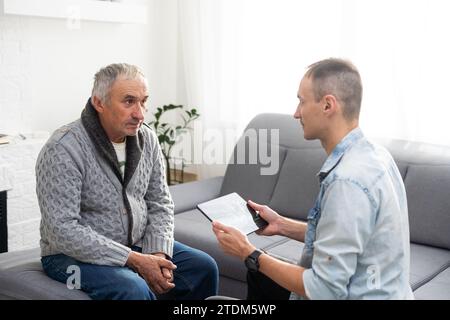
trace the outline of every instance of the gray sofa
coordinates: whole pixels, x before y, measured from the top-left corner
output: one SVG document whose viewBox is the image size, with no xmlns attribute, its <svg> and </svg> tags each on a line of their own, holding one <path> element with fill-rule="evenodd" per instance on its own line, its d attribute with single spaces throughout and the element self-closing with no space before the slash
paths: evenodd
<svg viewBox="0 0 450 320">
<path fill-rule="evenodd" d="M 175 204 L 175 239 L 206 251 L 217 260 L 220 271 L 220 294 L 244 299 L 246 295 L 246 270 L 241 260 L 225 255 L 219 248 L 212 232 L 210 222 L 195 208 L 197 204 L 236 191 L 245 198 L 268 205 L 282 214 L 295 219 L 305 220 L 307 211 L 313 203 L 319 188 L 316 174 L 326 157 L 318 141 L 305 141 L 299 123 L 289 115 L 263 114 L 252 119 L 247 129 L 279 129 L 279 139 L 266 139 L 265 135 L 249 134 L 242 137 L 235 148 L 232 161 L 228 166 L 224 177 L 218 177 L 201 181 L 172 186 L 171 191 Z M 408 197 L 411 239 L 411 285 L 417 299 L 450 299 L 450 191 L 450 148 L 398 140 L 379 140 L 378 142 L 386 146 L 394 156 L 405 183 Z M 25 251 L 0 254 L 0 299 L 89 299 L 84 293 L 76 290 L 68 290 L 65 285 L 56 282 L 45 276 L 40 265 L 38 248 Z M 252 234 L 248 237 L 252 243 L 281 259 L 295 262 L 300 256 L 303 244 L 280 236 L 265 237 Z M 246 164 L 239 164 L 236 160 L 238 151 L 249 150 L 249 141 L 268 151 L 279 164 L 279 169 L 274 175 L 261 175 L 261 168 L 267 168 L 271 165 L 266 160 L 256 163 L 246 154 Z"/>
<path fill-rule="evenodd" d="M 305 220 L 308 209 L 312 206 L 319 189 L 318 180 L 316 174 L 327 157 L 318 141 L 304 141 L 300 124 L 289 115 L 265 114 L 256 117 L 248 124 L 248 129 L 280 129 L 279 144 L 279 156 L 280 170 L 273 176 L 264 176 L 260 174 L 260 165 L 229 164 L 224 177 L 175 186 L 171 189 L 176 205 L 176 219 L 175 238 L 209 253 L 215 258 L 219 265 L 221 294 L 241 298 L 246 297 L 246 269 L 240 260 L 224 255 L 218 246 L 209 223 L 195 207 L 197 203 L 236 191 L 244 197 L 269 206 L 284 215 L 296 219 Z M 411 249 L 411 261 L 410 280 L 416 299 L 450 299 L 450 148 L 441 147 L 425 144 L 394 140 L 376 141 L 383 144 L 391 151 L 402 175 L 407 191 L 409 206 Z M 275 256 L 292 261 L 299 260 L 303 244 L 280 236 L 264 237 L 252 234 L 248 237 L 252 243 Z M 242 144 L 246 141 L 242 137 L 238 144 Z M 262 145 L 265 141 L 259 141 L 258 145 Z M 268 149 L 274 144 L 269 142 Z"/>
</svg>

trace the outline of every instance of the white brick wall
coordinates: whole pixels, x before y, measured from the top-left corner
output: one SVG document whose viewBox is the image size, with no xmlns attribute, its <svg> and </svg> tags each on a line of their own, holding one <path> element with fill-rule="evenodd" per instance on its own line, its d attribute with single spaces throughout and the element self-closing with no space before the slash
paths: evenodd
<svg viewBox="0 0 450 320">
<path fill-rule="evenodd" d="M 32 121 L 31 108 L 31 87 L 30 82 L 31 74 L 30 61 L 31 57 L 30 48 L 30 37 L 28 36 L 30 29 L 29 20 L 23 18 L 0 16 L 0 116 L 0 133 L 6 133 L 29 132 L 30 125 Z"/>
<path fill-rule="evenodd" d="M 11 144 L 5 145 L 0 145 L 0 164 L 8 181 L 3 188 L 9 189 L 7 194 L 8 244 L 8 251 L 15 251 L 30 248 L 38 247 L 40 236 L 39 231 L 40 215 L 35 188 L 35 165 L 38 154 L 46 140 L 45 138 L 36 139 L 31 137 L 24 140 L 15 139 Z"/>
<path fill-rule="evenodd" d="M 17 138 L 11 143 L 7 145 L 0 145 L 0 166 L 3 172 L 3 185 L 0 176 L 0 189 L 9 189 L 7 194 L 8 198 L 8 251 L 14 251 L 39 246 L 39 228 L 40 216 L 35 189 L 35 176 L 34 169 L 36 158 L 46 139 L 34 139 L 31 133 L 28 139 L 24 140 Z M 30 19 L 20 17 L 0 16 L 0 133 L 15 134 L 21 132 L 30 132 L 31 123 L 33 120 L 31 104 L 31 98 L 32 92 L 30 82 L 32 68 L 30 63 L 31 57 Z"/>
</svg>

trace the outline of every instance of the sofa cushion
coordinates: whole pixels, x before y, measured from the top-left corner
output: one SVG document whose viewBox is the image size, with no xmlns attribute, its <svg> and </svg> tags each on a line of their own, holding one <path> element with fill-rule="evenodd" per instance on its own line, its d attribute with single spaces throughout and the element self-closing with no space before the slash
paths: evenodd
<svg viewBox="0 0 450 320">
<path fill-rule="evenodd" d="M 322 148 L 314 148 L 289 149 L 280 172 L 279 178 L 274 191 L 273 196 L 269 204 L 270 207 L 285 216 L 297 219 L 306 220 L 307 214 L 309 210 L 313 205 L 319 191 L 319 181 L 316 175 L 320 169 L 323 163 L 326 159 L 326 155 Z"/>
<path fill-rule="evenodd" d="M 440 273 L 434 278 L 422 286 L 414 292 L 415 299 L 426 300 L 450 300 L 450 263 L 447 269 Z"/>
<path fill-rule="evenodd" d="M 300 260 L 303 251 L 304 243 L 286 238 L 285 237 L 286 241 L 273 245 L 272 247 L 266 250 L 270 255 L 274 257 L 289 263 L 297 264 Z"/>
<path fill-rule="evenodd" d="M 211 222 L 198 210 L 193 210 L 177 214 L 175 221 L 175 239 L 185 244 L 204 251 L 211 255 L 218 263 L 220 274 L 230 278 L 242 281 L 246 281 L 246 268 L 243 263 L 236 258 L 225 254 L 219 246 L 216 238 L 212 230 Z M 284 239 L 283 237 L 277 236 L 269 237 L 263 236 L 259 236 L 253 233 L 248 236 L 250 242 L 257 247 L 263 249 L 268 248 Z"/>
<path fill-rule="evenodd" d="M 422 245 L 412 243 L 410 247 L 411 254 L 410 259 L 410 283 L 413 290 L 415 290 L 423 285 L 433 278 L 447 267 L 450 262 L 450 251 L 443 249 Z"/>
<path fill-rule="evenodd" d="M 2 253 L 0 257 L 1 257 L 0 262 L 0 271 L 6 269 L 12 268 L 22 264 L 39 261 L 40 257 L 40 248 L 33 248 L 31 249 Z"/>
<path fill-rule="evenodd" d="M 214 177 L 212 178 L 203 180 L 179 184 L 170 186 L 170 193 L 174 202 L 175 206 L 174 210 L 175 214 L 189 210 L 195 209 L 197 204 L 203 202 L 213 199 L 219 196 L 223 180 L 223 177 Z"/>
<path fill-rule="evenodd" d="M 67 286 L 48 277 L 43 270 L 40 260 L 40 256 L 36 257 L 35 252 L 41 252 L 39 248 L 32 250 L 31 258 L 24 256 L 22 252 L 15 256 L 16 265 L 10 265 L 9 268 L 0 270 L 0 296 L 11 299 L 38 300 L 90 300 L 89 296 L 79 290 L 69 290 Z M 10 256 L 14 256 L 14 252 L 10 252 Z M 23 260 L 18 259 L 20 255 Z M 26 262 L 33 259 L 35 261 Z M 2 266 L 4 261 L 2 259 Z"/>
<path fill-rule="evenodd" d="M 410 237 L 412 242 L 450 249 L 450 199 L 448 189 L 450 185 L 450 166 L 438 165 L 410 165 L 405 180 L 405 187 L 407 192 L 409 213 L 410 233 Z"/>
</svg>

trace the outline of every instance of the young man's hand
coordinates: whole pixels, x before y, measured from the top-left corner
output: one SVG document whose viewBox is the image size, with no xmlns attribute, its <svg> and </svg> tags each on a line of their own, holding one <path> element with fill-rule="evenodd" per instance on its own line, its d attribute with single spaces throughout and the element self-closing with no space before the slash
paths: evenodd
<svg viewBox="0 0 450 320">
<path fill-rule="evenodd" d="M 237 229 L 223 224 L 217 221 L 213 221 L 213 230 L 220 245 L 224 252 L 231 255 L 238 257 L 243 261 L 249 255 L 256 249 L 248 240 L 248 238 Z"/>
<path fill-rule="evenodd" d="M 261 235 L 267 236 L 278 235 L 280 234 L 280 225 L 282 218 L 279 214 L 267 206 L 258 204 L 250 200 L 249 199 L 248 204 L 259 213 L 260 217 L 266 221 L 269 224 L 262 229 L 256 231 L 256 234 Z"/>
</svg>

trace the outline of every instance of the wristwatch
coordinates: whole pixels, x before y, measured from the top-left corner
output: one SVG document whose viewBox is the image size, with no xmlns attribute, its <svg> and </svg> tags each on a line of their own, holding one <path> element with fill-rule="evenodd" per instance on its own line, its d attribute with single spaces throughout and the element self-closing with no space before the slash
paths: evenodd
<svg viewBox="0 0 450 320">
<path fill-rule="evenodd" d="M 259 269 L 259 257 L 262 253 L 263 255 L 263 251 L 257 249 L 251 253 L 245 260 L 245 264 L 249 271 L 252 272 L 257 272 Z"/>
</svg>

